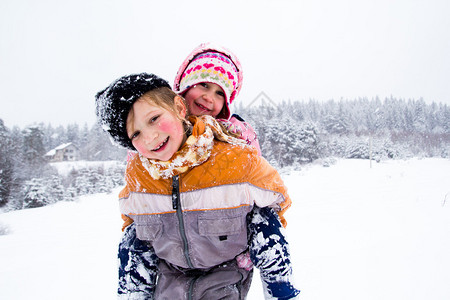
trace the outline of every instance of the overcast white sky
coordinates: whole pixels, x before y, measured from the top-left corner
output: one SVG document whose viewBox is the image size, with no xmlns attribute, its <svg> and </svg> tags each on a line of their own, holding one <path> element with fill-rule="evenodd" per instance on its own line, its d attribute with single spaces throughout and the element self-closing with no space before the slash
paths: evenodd
<svg viewBox="0 0 450 300">
<path fill-rule="evenodd" d="M 66 125 L 70 123 L 95 123 L 94 94 L 122 75 L 144 71 L 157 74 L 172 82 L 179 65 L 191 50 L 201 42 L 212 41 L 233 50 L 241 61 L 244 71 L 243 90 L 236 100 L 249 104 L 262 90 L 274 101 L 289 100 L 304 100 L 353 99 L 359 97 L 372 97 L 422 98 L 429 103 L 433 101 L 450 104 L 450 1 L 446 0 L 245 0 L 210 1 L 92 0 L 0 0 L 0 117 L 9 128 L 15 125 L 22 127 L 37 122 Z"/>
</svg>

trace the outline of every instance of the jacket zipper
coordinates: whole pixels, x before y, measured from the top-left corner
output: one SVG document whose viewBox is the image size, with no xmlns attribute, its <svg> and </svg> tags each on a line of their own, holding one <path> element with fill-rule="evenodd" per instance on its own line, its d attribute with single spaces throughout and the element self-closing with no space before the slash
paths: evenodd
<svg viewBox="0 0 450 300">
<path fill-rule="evenodd" d="M 188 265 L 190 268 L 194 268 L 191 260 L 189 254 L 189 250 L 188 243 L 186 235 L 184 223 L 180 197 L 180 192 L 179 175 L 177 175 L 172 178 L 172 202 L 173 208 L 174 210 L 175 208 L 179 223 L 179 229 L 180 233 L 183 243 L 183 252 Z"/>
<path fill-rule="evenodd" d="M 195 283 L 196 283 L 201 276 L 198 276 L 194 278 L 189 282 L 188 294 L 187 297 L 188 295 L 188 300 L 193 300 L 194 290 Z"/>
</svg>

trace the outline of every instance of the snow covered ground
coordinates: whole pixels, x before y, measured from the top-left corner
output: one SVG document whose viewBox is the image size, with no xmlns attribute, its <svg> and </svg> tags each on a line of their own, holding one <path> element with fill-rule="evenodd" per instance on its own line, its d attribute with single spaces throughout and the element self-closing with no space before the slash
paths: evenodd
<svg viewBox="0 0 450 300">
<path fill-rule="evenodd" d="M 329 167 L 314 165 L 283 175 L 294 203 L 286 215 L 288 222 L 287 232 L 291 247 L 296 282 L 302 293 L 301 300 L 354 300 L 417 299 L 450 300 L 450 159 L 435 159 L 375 162 L 371 169 L 367 160 L 338 160 L 336 164 Z M 111 194 L 100 194 L 83 197 L 78 201 L 59 203 L 47 207 L 0 214 L 0 232 L 9 232 L 0 236 L 0 299 L 115 299 L 116 279 L 116 253 L 121 224 L 116 200 L 118 189 Z M 255 275 L 248 299 L 262 299 L 260 279 Z"/>
</svg>

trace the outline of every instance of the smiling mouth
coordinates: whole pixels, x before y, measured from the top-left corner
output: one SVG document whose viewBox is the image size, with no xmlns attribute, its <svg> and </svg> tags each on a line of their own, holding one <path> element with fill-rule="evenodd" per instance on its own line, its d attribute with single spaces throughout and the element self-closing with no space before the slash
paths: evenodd
<svg viewBox="0 0 450 300">
<path fill-rule="evenodd" d="M 202 105 L 198 103 L 195 104 L 201 109 L 206 111 L 210 111 L 211 110 Z"/>
<path fill-rule="evenodd" d="M 164 147 L 167 143 L 169 139 L 169 137 L 167 137 L 161 144 L 156 147 L 157 148 L 152 149 L 152 151 L 157 151 Z"/>
</svg>

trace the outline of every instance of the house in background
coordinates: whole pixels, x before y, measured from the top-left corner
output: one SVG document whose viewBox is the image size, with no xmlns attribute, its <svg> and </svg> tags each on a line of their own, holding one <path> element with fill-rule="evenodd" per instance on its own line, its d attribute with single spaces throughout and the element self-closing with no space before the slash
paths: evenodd
<svg viewBox="0 0 450 300">
<path fill-rule="evenodd" d="M 45 157 L 51 162 L 72 161 L 76 161 L 78 157 L 78 148 L 74 145 L 71 143 L 65 143 L 51 150 L 45 154 Z"/>
</svg>

